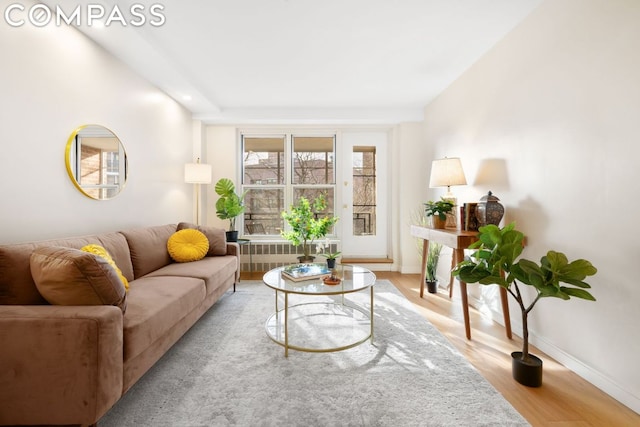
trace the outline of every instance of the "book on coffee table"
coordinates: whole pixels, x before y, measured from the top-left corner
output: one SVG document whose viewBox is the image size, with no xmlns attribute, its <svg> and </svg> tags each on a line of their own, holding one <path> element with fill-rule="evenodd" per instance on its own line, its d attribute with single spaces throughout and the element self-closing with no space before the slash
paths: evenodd
<svg viewBox="0 0 640 427">
<path fill-rule="evenodd" d="M 300 281 L 313 279 L 322 277 L 331 273 L 331 272 L 326 265 L 316 264 L 298 264 L 284 267 L 282 271 L 282 276 L 287 279 L 294 281 Z"/>
</svg>

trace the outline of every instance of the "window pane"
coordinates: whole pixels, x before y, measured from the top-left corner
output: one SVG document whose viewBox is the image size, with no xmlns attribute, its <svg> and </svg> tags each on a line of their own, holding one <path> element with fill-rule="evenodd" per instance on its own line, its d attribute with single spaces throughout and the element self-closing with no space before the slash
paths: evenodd
<svg viewBox="0 0 640 427">
<path fill-rule="evenodd" d="M 376 154 L 375 147 L 354 147 L 352 155 L 353 183 L 353 225 L 354 235 L 376 235 Z"/>
<path fill-rule="evenodd" d="M 334 137 L 301 137 L 293 136 L 293 174 L 292 178 L 293 184 L 335 184 L 334 161 Z"/>
<path fill-rule="evenodd" d="M 283 221 L 281 217 L 281 212 L 285 210 L 284 203 L 284 189 L 257 189 L 253 188 L 248 190 L 244 200 L 245 204 L 244 221 L 245 234 L 274 235 L 279 235 L 280 231 L 283 227 Z"/>
<path fill-rule="evenodd" d="M 104 149 L 97 147 L 93 147 L 88 144 L 83 144 L 81 154 L 81 167 L 82 173 L 79 180 L 85 192 L 92 197 L 98 199 L 105 199 L 112 198 L 120 192 L 119 150 Z"/>
<path fill-rule="evenodd" d="M 104 171 L 105 175 L 103 182 L 106 184 L 107 188 L 103 189 L 103 196 L 106 198 L 113 198 L 120 190 L 119 184 L 120 173 L 119 158 L 119 151 L 105 151 L 103 154 L 103 162 L 106 166 Z"/>
<path fill-rule="evenodd" d="M 273 137 L 243 137 L 243 185 L 271 185 L 284 184 L 284 180 L 285 176 L 284 171 L 284 160 L 285 136 L 277 136 Z"/>
<path fill-rule="evenodd" d="M 326 216 L 335 216 L 334 189 L 333 187 L 329 187 L 325 188 L 294 188 L 294 203 L 297 203 L 300 197 L 306 197 L 313 205 L 313 201 L 319 196 L 323 195 L 326 201 L 327 206 L 325 210 L 320 212 L 315 213 L 316 218 Z M 333 229 L 329 232 L 333 234 Z"/>
</svg>

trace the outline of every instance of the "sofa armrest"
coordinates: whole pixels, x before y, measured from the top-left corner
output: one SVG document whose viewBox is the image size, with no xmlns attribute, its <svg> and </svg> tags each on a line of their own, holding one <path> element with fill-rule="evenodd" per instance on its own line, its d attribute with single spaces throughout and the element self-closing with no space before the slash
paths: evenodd
<svg viewBox="0 0 640 427">
<path fill-rule="evenodd" d="M 121 397 L 123 386 L 123 316 L 121 310 L 114 306 L 98 306 L 2 305 L 0 309 L 0 340 L 2 347 L 0 354 L 0 400 L 3 408 L 0 412 L 0 425 L 11 424 L 93 424 Z"/>
<path fill-rule="evenodd" d="M 237 260 L 236 280 L 235 278 L 236 283 L 239 282 L 240 278 L 240 268 L 241 264 L 240 255 L 241 255 L 240 250 L 240 246 L 238 243 L 232 242 L 227 242 L 227 255 L 232 255 L 236 256 Z"/>
</svg>

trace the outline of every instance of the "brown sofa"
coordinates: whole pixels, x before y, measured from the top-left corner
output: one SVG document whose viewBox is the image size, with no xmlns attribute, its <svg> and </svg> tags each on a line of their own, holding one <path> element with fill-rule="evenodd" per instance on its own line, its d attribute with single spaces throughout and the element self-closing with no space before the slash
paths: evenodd
<svg viewBox="0 0 640 427">
<path fill-rule="evenodd" d="M 167 241 L 176 230 L 176 225 L 164 225 L 82 237 L 0 246 L 0 425 L 88 425 L 96 423 L 118 400 L 222 295 L 239 281 L 239 246 L 235 243 L 226 243 L 226 255 L 208 256 L 201 260 L 187 263 L 174 263 L 167 252 Z M 55 246 L 78 249 L 88 244 L 98 244 L 106 249 L 129 282 L 125 312 L 115 305 L 50 305 L 40 294 L 31 274 L 30 261 L 32 252 L 41 246 Z"/>
</svg>

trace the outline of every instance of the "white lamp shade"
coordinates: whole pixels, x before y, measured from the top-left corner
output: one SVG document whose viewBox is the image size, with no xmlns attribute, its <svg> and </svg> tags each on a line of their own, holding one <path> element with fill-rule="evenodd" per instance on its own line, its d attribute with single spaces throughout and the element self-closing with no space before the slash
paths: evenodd
<svg viewBox="0 0 640 427">
<path fill-rule="evenodd" d="M 429 186 L 430 188 L 460 185 L 466 185 L 467 183 L 462 167 L 461 162 L 459 158 L 442 158 L 444 159 L 433 160 L 432 165 Z"/>
<path fill-rule="evenodd" d="M 186 183 L 197 184 L 210 184 L 212 180 L 212 166 L 208 164 L 193 163 L 189 163 L 185 165 L 184 175 Z"/>
</svg>

